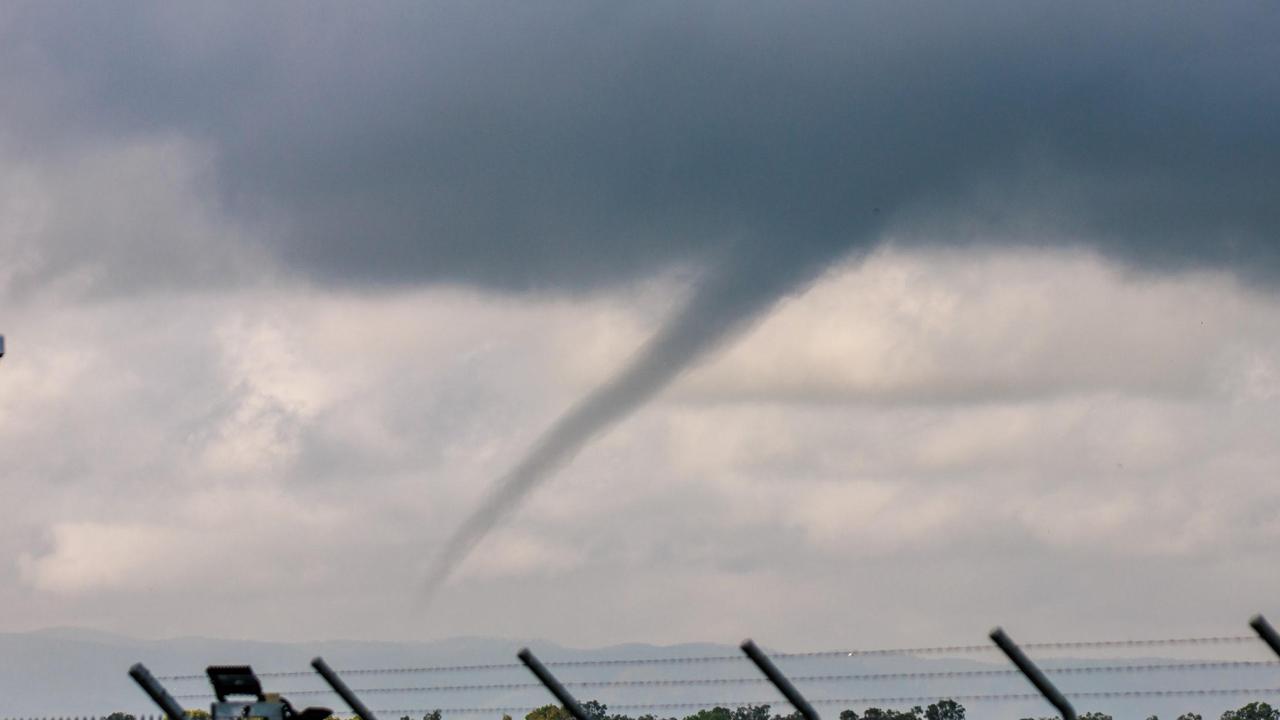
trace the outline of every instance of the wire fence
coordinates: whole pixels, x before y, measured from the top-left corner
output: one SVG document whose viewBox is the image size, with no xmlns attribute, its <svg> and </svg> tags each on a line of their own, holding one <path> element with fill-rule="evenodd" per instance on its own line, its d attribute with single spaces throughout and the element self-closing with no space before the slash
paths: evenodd
<svg viewBox="0 0 1280 720">
<path fill-rule="evenodd" d="M 1126 661 L 1057 664 L 1043 668 L 1044 674 L 1056 677 L 1095 677 L 1111 675 L 1167 677 L 1175 673 L 1196 673 L 1180 679 L 1176 687 L 1117 689 L 1080 688 L 1062 694 L 1068 699 L 1081 701 L 1170 698 L 1249 697 L 1254 700 L 1280 699 L 1280 686 L 1218 687 L 1208 681 L 1208 673 L 1253 673 L 1280 668 L 1280 660 L 1199 660 L 1159 661 L 1137 658 Z M 520 716 L 551 703 L 550 697 L 523 704 L 434 702 L 431 697 L 451 693 L 530 693 L 545 690 L 541 682 L 423 682 L 408 684 L 355 687 L 355 695 L 402 696 L 416 706 L 373 709 L 383 720 L 417 715 Z M 811 705 L 851 708 L 907 706 L 951 700 L 960 703 L 1024 703 L 1044 700 L 1048 696 L 1026 691 L 999 691 L 999 686 L 956 692 L 918 693 L 883 694 L 873 693 L 807 699 Z M 806 686 L 826 684 L 962 681 L 1014 678 L 1027 673 L 1023 668 L 953 668 L 947 669 L 793 674 L 789 680 Z M 1260 637 L 1275 650 L 1276 644 L 1259 629 L 1260 635 L 1236 635 L 1081 641 L 1029 642 L 1019 647 L 1037 653 L 1128 650 L 1258 644 Z M 637 691 L 690 688 L 749 688 L 778 684 L 772 677 L 736 675 L 713 677 L 569 679 L 562 687 L 587 690 L 618 689 Z M 999 652 L 1000 648 L 985 644 L 865 649 L 860 648 L 770 654 L 776 660 L 837 660 L 842 658 L 966 656 Z M 706 655 L 639 658 L 612 657 L 545 661 L 545 667 L 570 670 L 585 669 L 669 668 L 691 675 L 693 666 L 747 661 L 743 655 Z M 612 713 L 643 713 L 651 715 L 719 707 L 731 709 L 766 706 L 795 707 L 779 698 L 696 700 L 668 698 L 679 702 L 635 702 L 634 697 L 607 705 Z M 364 677 L 475 673 L 524 670 L 525 664 L 489 663 L 344 668 L 338 674 Z M 164 715 L 116 715 L 110 716 L 49 715 L 2 720 L 163 720 Z M 285 697 L 337 697 L 334 688 L 295 687 L 272 692 Z M 313 671 L 273 670 L 255 674 L 261 678 L 315 678 Z M 156 676 L 157 681 L 182 682 L 208 679 L 204 672 Z M 212 700 L 213 692 L 201 691 L 174 695 L 179 700 Z M 340 720 L 356 714 L 339 710 L 331 716 Z"/>
<path fill-rule="evenodd" d="M 1082 675 L 1114 673 L 1176 672 L 1249 669 L 1265 667 L 1280 667 L 1280 661 L 1211 661 L 1055 667 L 1046 668 L 1045 673 Z M 891 672 L 792 676 L 791 681 L 799 683 L 858 682 L 1015 677 L 1021 674 L 1017 669 L 992 669 L 910 672 Z M 769 681 L 762 677 L 731 677 L 721 678 L 626 680 L 565 681 L 564 686 L 579 688 L 650 688 L 743 685 L 768 685 Z M 466 684 L 352 688 L 358 694 L 378 694 L 539 690 L 544 687 L 539 683 L 490 683 L 486 684 Z M 297 688 L 278 691 L 285 696 L 334 695 L 332 689 Z M 179 699 L 201 699 L 214 697 L 212 691 L 174 695 Z"/>
<path fill-rule="evenodd" d="M 1180 646 L 1201 646 L 1239 644 L 1258 644 L 1257 636 L 1240 635 L 1144 639 L 1037 642 L 1021 644 L 1025 650 L 1045 651 L 1139 649 Z M 882 656 L 961 655 L 998 653 L 998 649 L 991 644 L 871 649 L 841 649 L 791 653 L 772 653 L 772 657 L 779 660 Z M 548 661 L 544 663 L 547 667 L 565 668 L 626 666 L 679 665 L 742 662 L 747 661 L 741 654 L 694 656 L 672 656 L 652 658 L 613 658 Z M 518 663 L 471 664 L 337 669 L 344 675 L 433 674 L 437 673 L 523 670 L 524 666 Z M 257 671 L 259 678 L 313 677 L 313 671 Z M 160 681 L 203 681 L 208 678 L 202 672 L 156 676 Z"/>
<path fill-rule="evenodd" d="M 1022 702 L 1043 700 L 1042 696 L 1036 693 L 965 694 L 809 699 L 810 704 L 833 706 L 854 707 L 932 703 L 948 700 L 965 703 Z M 1254 697 L 1280 697 L 1280 687 L 1266 688 L 1182 689 L 1123 691 L 1107 691 L 1068 693 L 1067 697 L 1074 699 L 1129 699 L 1159 697 L 1247 696 Z M 631 712 L 648 711 L 696 710 L 714 707 L 737 708 L 755 706 L 772 706 L 784 704 L 775 699 L 774 700 L 725 700 L 695 703 L 610 704 L 609 709 Z M 447 714 L 490 714 L 497 715 L 529 712 L 537 708 L 524 706 L 476 708 L 472 707 L 444 708 L 382 709 L 374 711 L 386 715 L 409 714 L 423 714 L 438 711 Z"/>
</svg>

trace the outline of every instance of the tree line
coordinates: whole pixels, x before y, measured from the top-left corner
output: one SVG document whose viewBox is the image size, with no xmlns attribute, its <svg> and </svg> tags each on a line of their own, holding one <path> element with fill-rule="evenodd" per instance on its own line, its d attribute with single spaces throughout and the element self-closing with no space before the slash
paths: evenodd
<svg viewBox="0 0 1280 720">
<path fill-rule="evenodd" d="M 634 717 L 623 714 L 610 714 L 606 705 L 593 700 L 582 703 L 582 708 L 590 720 L 802 720 L 800 713 L 772 714 L 770 705 L 748 705 L 732 709 L 719 706 L 698 711 L 680 718 L 646 714 Z M 860 713 L 850 708 L 839 713 L 839 720 L 966 720 L 966 708 L 955 700 L 945 699 L 923 707 L 918 705 L 906 710 L 870 707 Z M 1264 702 L 1250 702 L 1237 709 L 1225 711 L 1218 720 L 1280 720 L 1280 710 Z M 537 708 L 524 716 L 524 720 L 574 720 L 562 706 L 550 704 Z M 1079 716 L 1079 720 L 1113 720 L 1112 716 L 1099 712 L 1087 712 Z M 138 720 L 133 714 L 118 712 L 105 716 L 103 720 Z M 199 710 L 187 711 L 187 720 L 208 720 L 209 713 Z M 423 715 L 420 720 L 443 720 L 443 712 L 437 709 Z M 1175 720 L 1205 720 L 1199 713 L 1184 713 Z M 1060 720 L 1055 716 L 1023 719 L 1024 720 Z M 406 715 L 398 720 L 418 720 Z M 1161 720 L 1153 714 L 1145 720 Z M 502 720 L 514 720 L 510 715 L 503 715 Z M 331 716 L 328 720 L 343 720 L 337 716 Z"/>
<path fill-rule="evenodd" d="M 749 705 L 732 709 L 719 706 L 698 711 L 680 718 L 646 714 L 634 717 L 623 714 L 610 714 L 606 705 L 595 701 L 582 702 L 582 708 L 590 720 L 802 720 L 800 713 L 772 714 L 770 705 Z M 966 720 L 968 710 L 960 703 L 949 698 L 922 707 L 918 705 L 906 710 L 870 707 L 859 713 L 851 708 L 839 712 L 839 720 Z M 1225 711 L 1218 720 L 1280 720 L 1280 710 L 1264 702 L 1250 702 L 1237 709 Z M 540 707 L 527 714 L 523 720 L 574 720 L 562 706 L 552 704 Z M 1080 715 L 1078 720 L 1113 720 L 1112 716 L 1102 712 L 1088 712 Z M 1184 713 L 1175 720 L 1205 720 L 1199 713 Z M 442 720 L 442 712 L 437 710 L 423 716 L 420 720 Z M 1035 718 L 1023 718 L 1020 720 L 1061 720 L 1056 716 Z M 1145 720 L 1160 720 L 1158 716 L 1152 715 Z M 502 720 L 513 720 L 510 715 L 504 715 Z M 417 720 L 404 715 L 400 720 Z"/>
</svg>

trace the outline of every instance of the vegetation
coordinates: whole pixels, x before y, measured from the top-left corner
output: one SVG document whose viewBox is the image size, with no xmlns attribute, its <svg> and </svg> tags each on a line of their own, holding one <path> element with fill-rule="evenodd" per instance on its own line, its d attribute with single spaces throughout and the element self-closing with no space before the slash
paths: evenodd
<svg viewBox="0 0 1280 720">
<path fill-rule="evenodd" d="M 670 717 L 664 718 L 649 714 L 633 717 L 623 714 L 610 714 L 606 705 L 595 700 L 581 704 L 590 720 L 801 720 L 799 713 L 772 714 L 770 705 L 749 705 L 732 709 L 719 706 L 698 711 L 682 718 Z M 925 707 L 915 706 L 907 710 L 868 708 L 860 713 L 848 708 L 838 714 L 839 720 L 966 720 L 966 708 L 955 700 L 945 699 Z M 1224 712 L 1218 720 L 1280 720 L 1280 710 L 1264 702 L 1251 702 L 1237 709 Z M 527 714 L 523 720 L 574 720 L 560 705 L 544 705 Z M 1112 716 L 1098 712 L 1088 712 L 1080 715 L 1080 720 L 1113 720 Z M 102 720 L 137 720 L 134 715 L 117 712 L 104 716 Z M 209 714 L 198 709 L 187 712 L 187 720 L 208 720 Z M 435 710 L 422 716 L 421 720 L 442 720 L 442 710 Z M 1195 713 L 1184 713 L 1175 720 L 1203 720 L 1202 715 Z M 1022 720 L 1059 720 L 1056 716 Z M 403 716 L 398 720 L 417 720 L 409 716 Z M 501 720 L 513 720 L 509 715 L 504 715 Z M 1154 714 L 1146 720 L 1160 720 Z M 335 716 L 329 720 L 340 720 Z"/>
<path fill-rule="evenodd" d="M 800 720 L 798 713 L 772 714 L 770 705 L 750 705 L 732 709 L 719 706 L 698 711 L 680 718 L 673 717 L 663 718 L 648 714 L 633 717 L 623 714 L 610 714 L 605 704 L 590 700 L 581 705 L 591 720 Z M 860 713 L 851 708 L 838 713 L 839 720 L 966 720 L 966 708 L 955 700 L 945 699 L 924 707 L 916 706 L 906 710 L 867 708 Z M 1218 720 L 1280 720 L 1280 711 L 1263 702 L 1251 702 L 1237 709 L 1224 712 Z M 573 720 L 568 712 L 558 705 L 544 705 L 527 714 L 523 720 Z M 1087 712 L 1080 715 L 1080 720 L 1114 720 L 1110 715 L 1099 712 Z M 1204 720 L 1198 713 L 1185 713 L 1176 720 Z M 422 720 L 441 720 L 439 711 L 423 716 Z M 1022 720 L 1060 720 L 1055 716 L 1042 718 L 1025 718 Z M 1146 720 L 1160 720 L 1154 714 Z M 416 720 L 406 716 L 399 720 Z M 510 716 L 504 716 L 502 720 L 511 720 Z"/>
</svg>

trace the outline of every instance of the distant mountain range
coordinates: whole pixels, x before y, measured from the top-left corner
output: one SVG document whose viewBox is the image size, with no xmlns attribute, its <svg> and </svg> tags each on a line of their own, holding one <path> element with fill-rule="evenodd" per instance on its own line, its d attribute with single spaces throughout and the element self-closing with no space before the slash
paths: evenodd
<svg viewBox="0 0 1280 720">
<path fill-rule="evenodd" d="M 297 705 L 320 705 L 347 710 L 310 671 L 309 660 L 323 655 L 385 720 L 441 708 L 447 717 L 500 720 L 501 710 L 465 715 L 458 708 L 510 708 L 509 714 L 551 702 L 550 696 L 515 659 L 516 650 L 528 644 L 544 662 L 576 661 L 596 663 L 551 667 L 581 700 L 594 699 L 634 717 L 649 711 L 660 717 L 691 715 L 694 707 L 660 707 L 650 710 L 629 707 L 762 701 L 788 712 L 772 687 L 763 683 L 735 646 L 702 643 L 667 646 L 632 644 L 590 649 L 567 648 L 548 642 L 485 638 L 457 638 L 428 642 L 378 642 L 336 641 L 292 643 L 186 638 L 143 640 L 78 628 L 58 628 L 33 632 L 0 634 L 0 718 L 45 717 L 98 717 L 114 711 L 153 715 L 159 712 L 125 674 L 133 663 L 143 661 L 157 677 L 198 676 L 210 664 L 251 664 L 262 677 L 266 691 L 281 691 Z M 939 697 L 1032 692 L 1021 676 L 992 674 L 939 677 L 854 678 L 848 676 L 1008 670 L 998 653 L 976 659 L 919 657 L 902 655 L 793 657 L 777 661 L 787 675 L 803 679 L 796 683 L 811 700 L 834 699 Z M 1280 688 L 1280 664 L 1241 668 L 1144 672 L 1091 672 L 1054 675 L 1055 682 L 1068 693 L 1149 689 Z M 1143 720 L 1152 715 L 1168 720 L 1190 710 L 1214 720 L 1225 710 L 1256 699 L 1280 705 L 1280 694 L 1262 695 L 1083 699 L 1076 702 L 1078 711 L 1105 711 L 1119 720 Z M 1051 715 L 1051 707 L 1040 701 L 963 701 L 971 720 L 1002 720 Z M 187 708 L 207 708 L 209 685 L 199 676 L 163 681 Z M 817 703 L 818 710 L 831 719 L 848 706 L 862 712 L 865 703 Z M 1095 666 L 1113 664 L 1118 660 L 1060 659 L 1043 665 Z M 875 702 L 882 708 L 929 704 L 923 701 Z M 646 685 L 609 686 L 598 683 L 646 681 Z M 601 662 L 663 659 L 680 659 L 676 662 Z M 1127 659 L 1131 662 L 1170 662 L 1156 658 Z M 690 680 L 710 681 L 705 684 L 664 684 Z"/>
</svg>

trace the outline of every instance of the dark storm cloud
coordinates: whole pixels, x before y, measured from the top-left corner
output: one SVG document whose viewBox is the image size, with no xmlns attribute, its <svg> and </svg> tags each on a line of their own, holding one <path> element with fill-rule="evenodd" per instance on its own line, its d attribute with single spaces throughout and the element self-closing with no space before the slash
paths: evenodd
<svg viewBox="0 0 1280 720">
<path fill-rule="evenodd" d="M 965 6 L 874 3 L 799 7 L 780 4 L 290 5 L 226 7 L 35 5 L 8 10 L 3 57 L 9 124 L 30 147 L 65 147 L 87 140 L 175 132 L 212 147 L 223 206 L 270 229 L 267 249 L 297 271 L 346 282 L 462 281 L 509 289 L 584 288 L 642 276 L 674 263 L 712 259 L 731 245 L 757 245 L 762 255 L 825 258 L 872 239 L 871 224 L 944 242 L 983 236 L 1040 243 L 1069 237 L 1147 266 L 1226 266 L 1260 278 L 1280 273 L 1280 75 L 1280 11 L 1274 3 L 1174 4 L 986 3 Z"/>
<path fill-rule="evenodd" d="M 582 289 L 631 279 L 679 262 L 715 263 L 688 303 L 623 370 L 556 422 L 452 536 L 430 579 L 434 588 L 537 483 L 784 295 L 808 283 L 831 261 L 890 232 L 937 241 L 1087 242 L 1146 267 L 1217 266 L 1272 280 L 1278 273 L 1280 130 L 1280 9 L 1273 4 L 1111 6 L 994 2 L 979 6 L 726 4 L 377 6 L 278 5 L 252 14 L 221 6 L 192 15 L 172 6 L 97 9 L 30 7 L 8 23 L 11 39 L 31 37 L 5 59 L 48 73 L 33 85 L 21 70 L 6 72 L 6 83 L 39 96 L 18 119 L 33 136 L 58 139 L 56 118 L 69 117 L 67 137 L 175 132 L 212 148 L 225 207 L 270 228 L 268 250 L 289 266 L 319 278 L 368 283 L 455 281 L 512 289 Z"/>
</svg>

